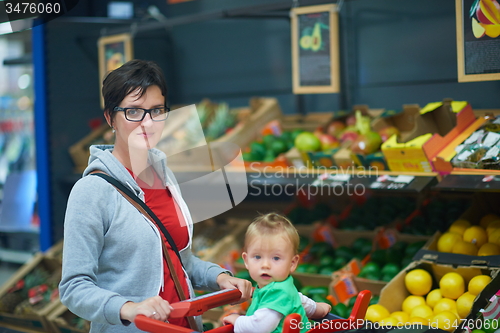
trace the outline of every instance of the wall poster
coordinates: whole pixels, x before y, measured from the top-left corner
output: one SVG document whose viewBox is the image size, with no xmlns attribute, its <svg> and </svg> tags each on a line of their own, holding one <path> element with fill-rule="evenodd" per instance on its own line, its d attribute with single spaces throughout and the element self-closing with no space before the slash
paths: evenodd
<svg viewBox="0 0 500 333">
<path fill-rule="evenodd" d="M 481 81 L 500 80 L 500 6 L 497 0 L 456 0 L 456 19 L 457 43 L 458 81 L 463 82 Z"/>
<path fill-rule="evenodd" d="M 340 91 L 339 66 L 338 19 L 337 5 L 333 4 L 293 8 L 291 12 L 292 45 L 293 87 L 293 93 L 298 94 L 323 93 L 336 93 Z"/>
<path fill-rule="evenodd" d="M 128 32 L 123 34 L 101 37 L 98 41 L 99 74 L 99 87 L 102 88 L 102 81 L 108 72 L 113 70 L 121 66 L 126 62 L 133 59 L 133 49 L 132 36 Z M 103 103 L 102 94 L 101 94 L 101 107 L 104 107 Z"/>
</svg>

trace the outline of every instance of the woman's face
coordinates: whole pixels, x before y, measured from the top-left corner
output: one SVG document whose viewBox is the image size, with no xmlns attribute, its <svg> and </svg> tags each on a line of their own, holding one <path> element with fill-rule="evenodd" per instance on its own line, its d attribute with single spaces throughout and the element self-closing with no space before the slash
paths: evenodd
<svg viewBox="0 0 500 333">
<path fill-rule="evenodd" d="M 125 117 L 124 112 L 119 111 L 114 114 L 113 126 L 116 132 L 115 146 L 123 148 L 146 149 L 154 148 L 160 140 L 165 123 L 165 121 L 153 121 L 150 114 L 146 114 L 143 120 L 139 122 L 128 121 Z M 157 85 L 148 87 L 142 97 L 138 98 L 138 90 L 133 91 L 123 99 L 119 106 L 123 108 L 135 108 L 151 109 L 157 107 L 165 107 L 165 99 Z"/>
</svg>

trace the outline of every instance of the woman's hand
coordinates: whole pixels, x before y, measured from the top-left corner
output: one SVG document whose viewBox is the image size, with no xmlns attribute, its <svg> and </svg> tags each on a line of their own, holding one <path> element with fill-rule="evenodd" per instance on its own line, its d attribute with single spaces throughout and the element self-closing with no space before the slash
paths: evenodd
<svg viewBox="0 0 500 333">
<path fill-rule="evenodd" d="M 239 302 L 243 302 L 251 298 L 252 292 L 252 285 L 250 281 L 234 277 L 224 273 L 220 273 L 217 278 L 217 283 L 221 289 L 239 289 L 242 295 Z"/>
<path fill-rule="evenodd" d="M 235 314 L 231 314 L 231 315 L 224 317 L 223 320 L 224 325 L 232 324 L 234 326 L 236 319 L 241 315 Z"/>
<path fill-rule="evenodd" d="M 120 310 L 120 316 L 122 320 L 127 320 L 133 322 L 137 315 L 143 315 L 147 317 L 162 321 L 166 321 L 168 318 L 172 309 L 169 303 L 163 299 L 159 296 L 155 296 L 138 303 L 130 302 L 125 303 Z"/>
</svg>

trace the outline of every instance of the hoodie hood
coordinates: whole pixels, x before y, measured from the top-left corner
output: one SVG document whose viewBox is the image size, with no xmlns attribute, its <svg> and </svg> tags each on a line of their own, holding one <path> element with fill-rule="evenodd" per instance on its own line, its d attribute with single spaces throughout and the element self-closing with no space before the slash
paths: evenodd
<svg viewBox="0 0 500 333">
<path fill-rule="evenodd" d="M 94 145 L 90 146 L 90 154 L 89 163 L 87 167 L 83 172 L 83 176 L 86 176 L 93 171 L 98 170 L 106 173 L 124 184 L 133 190 L 136 194 L 140 194 L 141 198 L 143 198 L 143 192 L 128 170 L 120 163 L 112 153 L 114 146 L 112 145 Z M 168 182 L 164 179 L 165 171 L 165 164 L 161 161 L 165 162 L 166 158 L 164 153 L 157 149 L 150 149 L 148 155 L 148 163 L 152 165 L 161 179 L 164 185 L 168 185 Z"/>
</svg>

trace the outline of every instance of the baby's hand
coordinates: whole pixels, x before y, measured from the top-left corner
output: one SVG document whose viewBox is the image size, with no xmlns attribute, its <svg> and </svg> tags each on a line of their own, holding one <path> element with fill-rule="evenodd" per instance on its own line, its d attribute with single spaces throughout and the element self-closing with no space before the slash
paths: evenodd
<svg viewBox="0 0 500 333">
<path fill-rule="evenodd" d="M 331 307 L 329 304 L 321 302 L 317 302 L 319 303 L 316 303 L 316 309 L 313 315 L 313 316 L 310 317 L 313 319 L 319 319 L 323 318 L 330 312 L 331 308 Z"/>
<path fill-rule="evenodd" d="M 231 314 L 231 315 L 224 317 L 223 320 L 224 325 L 230 324 L 234 325 L 236 320 L 240 315 L 236 314 Z"/>
</svg>

